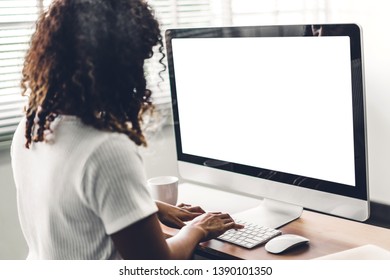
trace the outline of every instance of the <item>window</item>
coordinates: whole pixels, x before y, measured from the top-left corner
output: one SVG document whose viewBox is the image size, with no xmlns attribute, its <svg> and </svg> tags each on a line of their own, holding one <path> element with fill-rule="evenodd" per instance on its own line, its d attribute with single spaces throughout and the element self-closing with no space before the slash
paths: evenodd
<svg viewBox="0 0 390 280">
<path fill-rule="evenodd" d="M 8 145 L 12 137 L 14 131 L 23 113 L 23 108 L 26 100 L 21 95 L 20 83 L 23 60 L 34 26 L 35 21 L 43 5 L 43 1 L 21 0 L 0 0 L 0 145 Z"/>
<path fill-rule="evenodd" d="M 157 18 L 161 25 L 162 32 L 164 35 L 166 29 L 172 27 L 184 27 L 209 26 L 213 24 L 212 1 L 208 0 L 149 0 L 148 2 L 155 12 Z M 162 123 L 167 123 L 170 119 L 170 99 L 169 80 L 167 71 L 162 73 L 163 82 L 157 73 L 163 69 L 158 62 L 161 56 L 156 55 L 146 62 L 146 73 L 148 82 L 148 86 L 152 91 L 153 102 L 156 106 L 158 113 L 154 117 L 152 122 L 146 124 L 146 130 L 154 131 L 154 130 L 159 128 Z M 158 50 L 156 48 L 154 53 L 158 54 Z M 167 65 L 166 59 L 162 62 Z"/>
</svg>

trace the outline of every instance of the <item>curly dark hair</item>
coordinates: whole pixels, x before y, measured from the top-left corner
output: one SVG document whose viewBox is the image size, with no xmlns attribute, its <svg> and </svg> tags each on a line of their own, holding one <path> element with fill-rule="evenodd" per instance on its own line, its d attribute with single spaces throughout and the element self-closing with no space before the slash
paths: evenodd
<svg viewBox="0 0 390 280">
<path fill-rule="evenodd" d="M 141 127 L 143 113 L 154 107 L 150 101 L 151 91 L 145 87 L 144 61 L 153 55 L 153 47 L 158 45 L 161 56 L 160 62 L 165 70 L 162 38 L 159 25 L 150 6 L 142 0 L 54 0 L 46 12 L 41 14 L 37 22 L 24 63 L 21 83 L 23 94 L 30 96 L 26 112 L 26 147 L 29 148 L 32 142 L 45 141 L 45 131 L 50 131 L 50 125 L 59 114 L 74 115 L 78 117 L 86 124 L 102 130 L 124 133 L 138 145 L 147 145 Z"/>
</svg>

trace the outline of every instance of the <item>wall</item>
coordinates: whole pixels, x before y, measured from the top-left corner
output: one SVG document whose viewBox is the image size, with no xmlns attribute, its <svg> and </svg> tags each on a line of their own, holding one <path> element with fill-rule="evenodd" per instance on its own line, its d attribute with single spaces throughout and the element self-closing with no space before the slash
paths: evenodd
<svg viewBox="0 0 390 280">
<path fill-rule="evenodd" d="M 390 109 L 390 77 L 388 73 L 390 73 L 390 41 L 387 37 L 386 30 L 390 22 L 388 15 L 390 8 L 390 3 L 385 0 L 333 0 L 328 2 L 330 13 L 327 21 L 335 23 L 338 22 L 353 22 L 357 23 L 362 27 L 363 35 L 366 87 L 366 99 L 367 121 L 369 148 L 368 147 L 369 165 L 370 194 L 372 200 L 390 205 L 390 176 L 388 176 L 390 164 Z"/>
<path fill-rule="evenodd" d="M 27 253 L 27 247 L 19 225 L 16 204 L 16 194 L 11 170 L 9 150 L 5 150 L 0 150 L 0 259 L 22 259 L 26 257 Z"/>
</svg>

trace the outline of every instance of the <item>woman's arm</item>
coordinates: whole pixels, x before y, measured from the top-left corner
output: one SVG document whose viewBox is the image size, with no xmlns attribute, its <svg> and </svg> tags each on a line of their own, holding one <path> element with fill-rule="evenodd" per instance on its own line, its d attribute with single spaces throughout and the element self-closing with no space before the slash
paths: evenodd
<svg viewBox="0 0 390 280">
<path fill-rule="evenodd" d="M 166 240 L 162 231 L 156 213 L 150 216 L 111 235 L 111 237 L 117 249 L 124 259 L 189 259 L 198 243 L 204 241 L 214 238 L 218 236 L 227 230 L 235 228 L 242 228 L 242 226 L 235 223 L 228 214 L 216 213 L 205 213 L 195 219 L 185 226 L 174 236 Z"/>
</svg>

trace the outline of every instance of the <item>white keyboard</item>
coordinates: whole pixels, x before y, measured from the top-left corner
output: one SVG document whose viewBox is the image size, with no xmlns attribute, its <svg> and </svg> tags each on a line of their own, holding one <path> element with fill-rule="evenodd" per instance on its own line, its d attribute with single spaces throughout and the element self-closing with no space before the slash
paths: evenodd
<svg viewBox="0 0 390 280">
<path fill-rule="evenodd" d="M 250 223 L 244 221 L 236 220 L 235 222 L 239 224 L 243 224 L 245 227 L 242 229 L 236 230 L 234 229 L 226 231 L 224 234 L 220 235 L 217 239 L 224 241 L 250 249 L 254 247 L 265 243 L 269 240 L 278 235 L 282 234 L 282 232 L 278 230 L 271 228 L 258 225 Z"/>
</svg>

